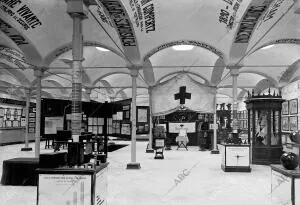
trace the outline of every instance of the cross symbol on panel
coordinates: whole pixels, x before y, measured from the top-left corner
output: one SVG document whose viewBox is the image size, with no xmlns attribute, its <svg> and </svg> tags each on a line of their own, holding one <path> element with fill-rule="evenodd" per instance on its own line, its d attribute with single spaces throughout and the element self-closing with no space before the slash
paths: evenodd
<svg viewBox="0 0 300 205">
<path fill-rule="evenodd" d="M 191 99 L 191 93 L 187 93 L 186 90 L 186 86 L 182 86 L 182 88 L 181 86 L 178 94 L 177 92 L 174 96 L 176 101 L 177 100 L 179 99 L 180 101 L 181 106 L 183 104 L 185 104 L 185 99 Z"/>
</svg>

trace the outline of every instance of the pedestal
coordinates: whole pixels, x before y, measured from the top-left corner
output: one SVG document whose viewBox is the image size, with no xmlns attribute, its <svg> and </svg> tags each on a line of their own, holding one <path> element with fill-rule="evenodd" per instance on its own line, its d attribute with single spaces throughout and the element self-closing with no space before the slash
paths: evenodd
<svg viewBox="0 0 300 205">
<path fill-rule="evenodd" d="M 222 162 L 221 167 L 223 171 L 228 172 L 251 172 L 250 163 L 250 145 L 240 144 L 242 145 L 232 144 L 221 144 L 222 146 L 221 150 L 222 156 Z"/>
<path fill-rule="evenodd" d="M 43 205 L 64 204 L 69 205 L 73 204 L 84 205 L 95 205 L 100 204 L 107 205 L 107 169 L 108 163 L 106 163 L 94 168 L 68 168 L 46 169 L 37 169 L 38 176 L 37 199 L 37 205 Z"/>
<path fill-rule="evenodd" d="M 21 151 L 32 151 L 32 148 L 30 147 L 26 148 L 21 148 Z"/>
<path fill-rule="evenodd" d="M 140 169 L 141 168 L 140 163 L 128 163 L 127 165 L 127 169 Z"/>
<path fill-rule="evenodd" d="M 211 154 L 219 154 L 219 150 L 211 150 Z"/>
<path fill-rule="evenodd" d="M 300 169 L 298 168 L 294 170 L 289 170 L 285 169 L 282 165 L 271 165 L 271 204 L 273 205 L 282 204 L 286 204 L 295 205 L 300 204 L 300 198 L 299 194 L 300 188 Z"/>
</svg>

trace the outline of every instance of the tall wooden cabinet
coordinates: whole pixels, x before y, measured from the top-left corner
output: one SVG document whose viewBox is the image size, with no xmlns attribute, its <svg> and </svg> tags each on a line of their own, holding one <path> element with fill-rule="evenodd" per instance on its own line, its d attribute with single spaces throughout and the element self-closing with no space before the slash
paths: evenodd
<svg viewBox="0 0 300 205">
<path fill-rule="evenodd" d="M 252 151 L 252 164 L 269 164 L 280 163 L 280 157 L 282 153 L 281 128 L 281 114 L 282 104 L 283 100 L 281 94 L 270 94 L 270 90 L 268 95 L 256 95 L 248 93 L 248 98 L 245 102 L 247 107 L 248 115 L 248 142 L 251 143 Z"/>
</svg>

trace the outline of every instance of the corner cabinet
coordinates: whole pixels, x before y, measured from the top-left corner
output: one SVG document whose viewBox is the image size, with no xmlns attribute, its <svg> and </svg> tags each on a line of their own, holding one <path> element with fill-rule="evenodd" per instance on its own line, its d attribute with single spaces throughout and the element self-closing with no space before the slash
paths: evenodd
<svg viewBox="0 0 300 205">
<path fill-rule="evenodd" d="M 252 164 L 263 164 L 267 165 L 272 164 L 276 164 L 280 163 L 280 157 L 282 153 L 281 126 L 281 114 L 282 104 L 283 100 L 280 94 L 275 95 L 275 92 L 272 96 L 269 91 L 268 95 L 250 95 L 248 92 L 248 98 L 245 102 L 247 107 L 248 115 L 248 140 L 251 144 L 252 150 Z"/>
</svg>

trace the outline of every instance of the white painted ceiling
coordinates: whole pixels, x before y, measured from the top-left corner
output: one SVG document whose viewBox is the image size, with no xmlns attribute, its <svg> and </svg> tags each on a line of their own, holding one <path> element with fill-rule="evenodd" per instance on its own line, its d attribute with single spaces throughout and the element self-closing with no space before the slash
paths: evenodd
<svg viewBox="0 0 300 205">
<path fill-rule="evenodd" d="M 187 72 L 198 82 L 218 87 L 218 102 L 227 101 L 232 95 L 232 79 L 229 73 L 230 66 L 238 66 L 240 73 L 238 80 L 238 96 L 242 99 L 248 90 L 253 89 L 261 91 L 269 87 L 280 88 L 295 80 L 299 79 L 300 55 L 300 4 L 298 0 L 154 0 L 84 0 L 85 8 L 89 15 L 83 21 L 83 39 L 84 43 L 83 80 L 84 89 L 83 100 L 119 100 L 131 97 L 131 79 L 129 67 L 133 64 L 141 66 L 137 82 L 138 88 L 138 102 L 147 103 L 147 86 L 152 86 L 182 72 Z M 9 1 L 1 0 L 0 8 L 0 93 L 25 97 L 24 88 L 35 89 L 35 82 L 34 69 L 46 69 L 42 82 L 44 97 L 69 99 L 71 95 L 71 80 L 72 40 L 73 26 L 72 19 L 67 12 L 67 2 L 81 0 L 31 0 Z M 177 51 L 173 49 L 173 45 L 194 45 L 193 50 L 183 51 Z M 26 15 L 21 11 L 28 7 L 31 13 L 31 17 L 38 19 L 33 23 L 26 20 Z M 96 47 L 106 48 L 110 51 L 99 51 Z M 132 36 L 122 42 L 121 36 Z M 127 26 L 126 33 L 119 26 Z M 122 11 L 122 15 L 114 13 Z M 19 22 L 27 22 L 22 26 Z"/>
</svg>

